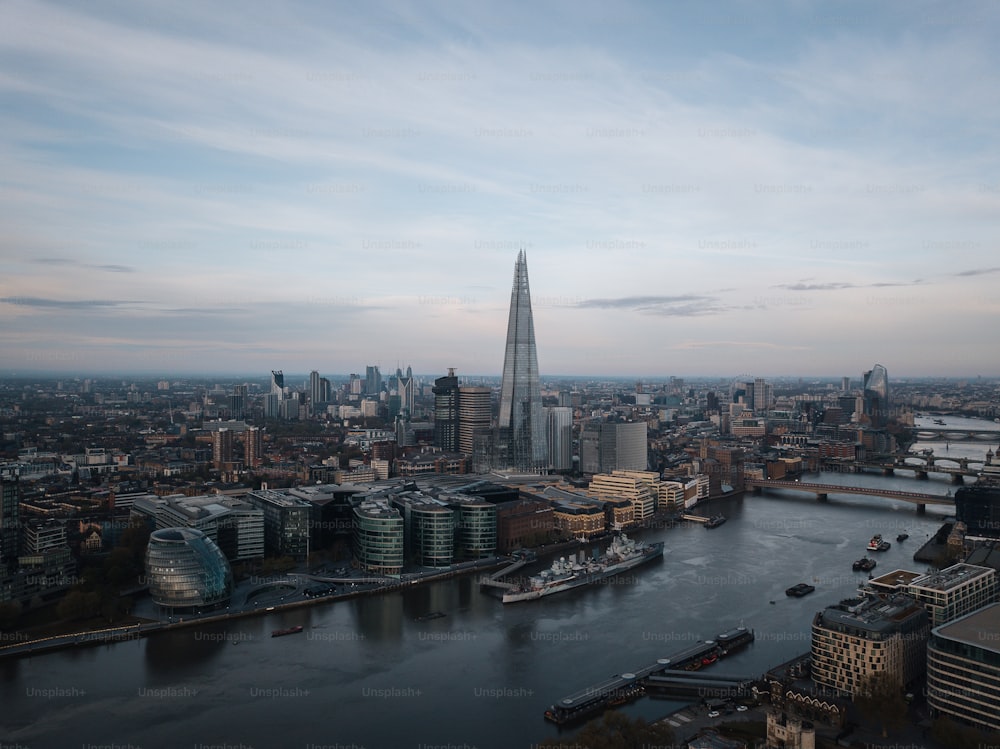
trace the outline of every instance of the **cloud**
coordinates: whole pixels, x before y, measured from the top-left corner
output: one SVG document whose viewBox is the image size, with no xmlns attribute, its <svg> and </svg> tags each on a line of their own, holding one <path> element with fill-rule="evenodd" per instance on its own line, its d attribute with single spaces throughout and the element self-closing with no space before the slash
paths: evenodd
<svg viewBox="0 0 1000 749">
<path fill-rule="evenodd" d="M 965 277 L 986 275 L 1000 272 L 1000 267 L 988 268 L 972 269 L 955 273 L 954 276 Z"/>
<path fill-rule="evenodd" d="M 675 344 L 670 348 L 682 350 L 729 347 L 753 348 L 760 349 L 789 351 L 808 351 L 811 347 L 785 344 L 778 344 L 770 342 L 762 341 L 718 340 L 720 341 L 688 341 Z"/>
<path fill-rule="evenodd" d="M 135 268 L 126 265 L 116 264 L 97 264 L 83 263 L 71 258 L 55 257 L 42 257 L 32 259 L 31 262 L 37 264 L 55 266 L 63 266 L 85 268 L 117 273 L 130 273 L 135 272 Z"/>
<path fill-rule="evenodd" d="M 789 284 L 778 284 L 771 287 L 773 288 L 780 288 L 792 291 L 823 291 L 864 288 L 906 287 L 907 286 L 918 285 L 922 282 L 919 278 L 912 282 L 880 282 L 865 284 L 858 284 L 847 282 L 808 283 L 804 282 L 800 282 Z"/>
<path fill-rule="evenodd" d="M 62 300 L 33 297 L 2 297 L 0 303 L 44 309 L 67 309 L 80 310 L 113 308 L 145 303 L 140 301 L 110 300 Z"/>
<path fill-rule="evenodd" d="M 636 296 L 630 297 L 585 299 L 571 306 L 586 309 L 624 309 L 654 315 L 684 317 L 698 316 L 716 314 L 726 311 L 726 307 L 719 304 L 717 298 L 709 296 L 693 295 L 677 295 L 675 296 Z"/>
</svg>

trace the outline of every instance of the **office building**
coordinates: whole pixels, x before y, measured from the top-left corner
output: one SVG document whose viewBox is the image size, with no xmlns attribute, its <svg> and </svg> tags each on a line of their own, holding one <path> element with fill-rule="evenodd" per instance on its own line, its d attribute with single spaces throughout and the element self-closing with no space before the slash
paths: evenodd
<svg viewBox="0 0 1000 749">
<path fill-rule="evenodd" d="M 246 496 L 245 500 L 263 512 L 264 526 L 265 554 L 275 556 L 289 556 L 300 559 L 308 557 L 309 551 L 311 516 L 311 504 L 290 494 L 287 490 L 272 490 L 267 488 L 249 492 Z"/>
<path fill-rule="evenodd" d="M 473 455 L 476 434 L 488 432 L 491 426 L 492 408 L 490 387 L 459 386 L 457 396 L 458 400 L 457 417 L 458 425 L 457 448 L 458 452 L 469 456 Z"/>
<path fill-rule="evenodd" d="M 497 506 L 479 497 L 453 494 L 443 497 L 454 514 L 454 557 L 459 561 L 480 559 L 494 556 L 497 548 Z"/>
<path fill-rule="evenodd" d="M 130 513 L 130 520 L 141 520 L 152 530 L 180 527 L 187 527 L 201 531 L 221 549 L 229 561 L 236 562 L 261 559 L 264 555 L 264 512 L 252 504 L 243 500 L 222 495 L 210 495 L 196 496 L 173 495 L 161 497 L 148 495 L 134 499 Z"/>
<path fill-rule="evenodd" d="M 934 716 L 948 716 L 983 731 L 1000 732 L 1000 621 L 1000 603 L 993 603 L 946 624 L 933 628 L 927 650 L 927 703 Z"/>
<path fill-rule="evenodd" d="M 901 686 L 911 685 L 924 671 L 926 658 L 926 644 L 930 630 L 929 615 L 922 605 L 908 596 L 899 595 L 884 597 L 874 595 L 865 598 L 844 600 L 815 614 L 812 626 L 812 679 L 818 685 L 852 696 L 875 674 L 886 673 L 899 678 Z"/>
<path fill-rule="evenodd" d="M 497 468 L 532 473 L 545 467 L 548 455 L 528 277 L 525 253 L 521 251 L 516 262 L 511 297 L 501 387 L 495 462 Z"/>
<path fill-rule="evenodd" d="M 373 396 L 377 399 L 382 390 L 382 379 L 381 374 L 377 365 L 368 365 L 366 368 L 365 387 L 364 391 L 366 395 Z"/>
<path fill-rule="evenodd" d="M 589 495 L 605 499 L 618 498 L 627 500 L 632 508 L 632 513 L 635 521 L 645 520 L 653 516 L 656 510 L 659 492 L 659 476 L 656 472 L 636 471 L 615 471 L 610 474 L 597 474 L 593 476 L 587 491 Z"/>
<path fill-rule="evenodd" d="M 645 471 L 648 467 L 647 454 L 647 425 L 645 421 L 638 422 L 598 422 L 585 425 L 581 434 L 580 451 L 581 472 L 589 474 L 608 473 L 618 470 Z"/>
<path fill-rule="evenodd" d="M 444 502 L 426 495 L 419 491 L 414 490 L 393 493 L 390 504 L 398 509 L 403 518 L 404 546 L 404 559 L 410 564 L 423 567 L 447 567 L 451 565 L 454 557 L 454 513 Z"/>
<path fill-rule="evenodd" d="M 876 428 L 884 427 L 888 422 L 890 407 L 889 385 L 887 371 L 885 367 L 877 363 L 872 369 L 864 373 L 862 380 L 862 413 L 868 424 Z"/>
<path fill-rule="evenodd" d="M 573 408 L 560 406 L 546 408 L 546 417 L 548 456 L 549 467 L 556 471 L 562 471 L 571 470 L 573 466 L 572 434 L 573 420 Z"/>
<path fill-rule="evenodd" d="M 231 569 L 227 560 L 216 544 L 202 532 L 189 528 L 170 528 L 155 531 L 151 534 L 145 557 L 146 575 L 152 600 L 160 607 L 185 610 L 217 607 L 227 604 L 231 598 L 233 585 Z"/>
<path fill-rule="evenodd" d="M 355 562 L 359 569 L 365 572 L 382 575 L 400 575 L 404 561 L 404 520 L 398 509 L 391 507 L 388 500 L 384 498 L 367 498 L 360 501 L 353 509 L 352 539 Z"/>
<path fill-rule="evenodd" d="M 29 555 L 39 554 L 47 549 L 65 547 L 67 543 L 66 520 L 51 518 L 29 520 L 26 525 L 24 539 L 24 554 Z"/>
<path fill-rule="evenodd" d="M 20 500 L 18 471 L 16 466 L 0 466 L 0 567 L 15 564 L 19 553 L 19 500 Z"/>
<path fill-rule="evenodd" d="M 459 405 L 459 391 L 458 380 L 453 368 L 449 368 L 448 375 L 436 379 L 432 390 L 434 397 L 434 445 L 447 452 L 458 452 L 459 423 L 458 419 Z"/>
</svg>

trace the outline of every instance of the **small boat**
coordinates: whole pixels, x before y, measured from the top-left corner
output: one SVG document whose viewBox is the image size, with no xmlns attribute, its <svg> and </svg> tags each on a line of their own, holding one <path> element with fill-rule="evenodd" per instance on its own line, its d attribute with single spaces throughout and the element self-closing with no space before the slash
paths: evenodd
<svg viewBox="0 0 1000 749">
<path fill-rule="evenodd" d="M 704 528 L 709 529 L 717 527 L 725 522 L 727 518 L 723 515 L 719 514 L 712 517 L 704 523 Z"/>
<path fill-rule="evenodd" d="M 292 627 L 272 631 L 272 637 L 278 637 L 302 632 L 304 628 L 300 624 Z"/>
<path fill-rule="evenodd" d="M 786 589 L 786 595 L 792 597 L 802 597 L 814 591 L 816 587 L 805 583 L 800 583 Z"/>
<path fill-rule="evenodd" d="M 881 534 L 877 534 L 872 537 L 867 546 L 867 551 L 887 551 L 891 546 L 889 542 L 884 540 Z"/>
<path fill-rule="evenodd" d="M 877 564 L 875 560 L 865 557 L 853 562 L 853 571 L 871 571 Z"/>
<path fill-rule="evenodd" d="M 714 663 L 718 660 L 718 654 L 713 653 L 702 659 L 702 665 L 705 666 L 710 665 Z"/>
<path fill-rule="evenodd" d="M 425 621 L 444 617 L 447 615 L 443 612 L 439 611 L 434 611 L 420 616 L 415 619 L 418 621 Z"/>
<path fill-rule="evenodd" d="M 901 542 L 904 541 L 909 538 L 909 534 L 905 533 L 898 534 L 897 538 L 897 542 Z"/>
</svg>

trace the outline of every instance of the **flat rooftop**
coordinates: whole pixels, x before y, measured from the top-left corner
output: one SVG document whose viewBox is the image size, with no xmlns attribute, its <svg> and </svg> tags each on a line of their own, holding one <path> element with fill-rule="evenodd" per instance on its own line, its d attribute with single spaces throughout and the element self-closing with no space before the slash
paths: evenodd
<svg viewBox="0 0 1000 749">
<path fill-rule="evenodd" d="M 996 571 L 991 568 L 978 566 L 965 563 L 959 563 L 940 571 L 924 575 L 911 582 L 911 586 L 943 591 L 947 591 L 959 586 L 975 578 L 985 575 L 994 575 Z"/>
<path fill-rule="evenodd" d="M 910 571 L 906 570 L 898 569 L 891 572 L 876 577 L 869 581 L 869 583 L 892 587 L 900 585 L 908 585 L 914 580 L 920 578 L 924 573 Z"/>
<path fill-rule="evenodd" d="M 1000 654 L 1000 603 L 992 603 L 952 622 L 937 626 L 933 631 L 934 635 Z"/>
</svg>

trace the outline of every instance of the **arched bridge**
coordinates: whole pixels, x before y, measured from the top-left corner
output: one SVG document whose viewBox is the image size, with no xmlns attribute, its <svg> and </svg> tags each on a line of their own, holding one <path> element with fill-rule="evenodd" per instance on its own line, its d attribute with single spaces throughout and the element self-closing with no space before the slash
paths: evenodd
<svg viewBox="0 0 1000 749">
<path fill-rule="evenodd" d="M 832 484 L 810 483 L 795 481 L 756 479 L 746 479 L 745 487 L 758 494 L 764 489 L 772 489 L 791 490 L 809 492 L 816 494 L 818 499 L 826 500 L 829 494 L 851 494 L 881 497 L 905 501 L 916 505 L 919 513 L 923 513 L 928 505 L 939 505 L 949 507 L 954 507 L 954 500 L 949 497 L 920 493 L 878 488 L 845 486 Z"/>
<path fill-rule="evenodd" d="M 972 441 L 993 441 L 1000 442 L 1000 430 L 951 428 L 946 426 L 937 426 L 933 427 L 913 427 L 913 432 L 918 441 L 947 441 L 951 442 Z"/>
</svg>

